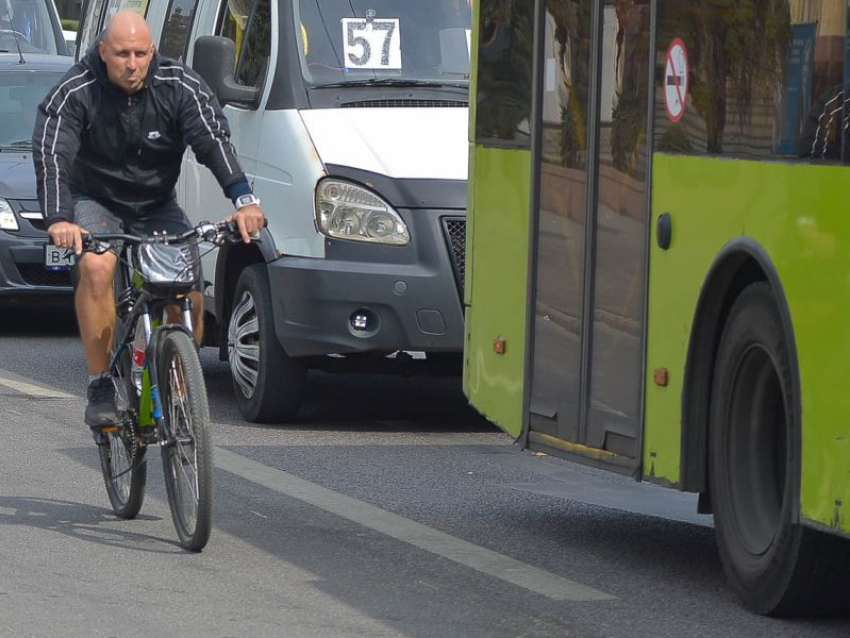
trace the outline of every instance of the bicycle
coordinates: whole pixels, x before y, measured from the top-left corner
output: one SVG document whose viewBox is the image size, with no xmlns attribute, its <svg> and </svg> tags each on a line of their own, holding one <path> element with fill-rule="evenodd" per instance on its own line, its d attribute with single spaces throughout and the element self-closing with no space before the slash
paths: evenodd
<svg viewBox="0 0 850 638">
<path fill-rule="evenodd" d="M 187 293 L 196 287 L 200 276 L 198 252 L 187 247 L 190 241 L 220 245 L 227 241 L 239 241 L 239 232 L 234 222 L 204 223 L 184 233 L 143 237 L 121 233 L 89 234 L 84 236 L 83 250 L 97 252 L 115 249 L 112 242 L 122 242 L 114 282 L 116 313 L 115 339 L 109 369 L 115 387 L 117 422 L 95 434 L 106 490 L 115 515 L 125 519 L 133 519 L 142 508 L 147 478 L 146 448 L 155 445 L 160 447 L 169 506 L 180 543 L 188 551 L 201 551 L 207 543 L 211 532 L 213 508 L 212 446 L 205 428 L 210 419 L 207 393 L 193 332 L 192 303 Z M 176 305 L 181 308 L 183 323 L 164 323 L 165 308 Z"/>
</svg>

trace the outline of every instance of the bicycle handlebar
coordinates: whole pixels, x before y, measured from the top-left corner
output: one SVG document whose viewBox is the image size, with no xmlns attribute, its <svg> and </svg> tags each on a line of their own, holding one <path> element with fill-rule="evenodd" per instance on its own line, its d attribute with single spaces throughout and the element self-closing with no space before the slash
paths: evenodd
<svg viewBox="0 0 850 638">
<path fill-rule="evenodd" d="M 195 238 L 212 243 L 219 243 L 223 238 L 234 242 L 241 241 L 241 234 L 235 221 L 224 221 L 214 223 L 208 222 L 202 222 L 193 228 L 182 233 L 145 236 L 140 236 L 123 233 L 90 233 L 82 235 L 83 243 L 83 251 L 97 251 L 99 242 L 123 241 L 129 244 L 136 245 L 149 243 L 156 244 L 182 243 L 191 238 Z M 267 227 L 267 220 L 264 220 L 264 227 Z"/>
</svg>

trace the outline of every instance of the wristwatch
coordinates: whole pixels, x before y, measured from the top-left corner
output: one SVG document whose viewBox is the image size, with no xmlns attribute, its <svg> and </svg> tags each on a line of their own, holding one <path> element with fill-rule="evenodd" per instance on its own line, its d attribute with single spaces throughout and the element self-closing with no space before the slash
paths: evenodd
<svg viewBox="0 0 850 638">
<path fill-rule="evenodd" d="M 259 205 L 262 201 L 257 197 L 253 193 L 238 196 L 235 202 L 235 206 L 237 210 L 250 205 Z"/>
</svg>

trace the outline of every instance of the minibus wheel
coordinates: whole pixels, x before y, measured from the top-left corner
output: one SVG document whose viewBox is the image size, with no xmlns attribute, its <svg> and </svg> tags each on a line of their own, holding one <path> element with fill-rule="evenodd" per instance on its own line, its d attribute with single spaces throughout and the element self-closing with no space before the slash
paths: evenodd
<svg viewBox="0 0 850 638">
<path fill-rule="evenodd" d="M 306 365 L 304 361 L 287 355 L 277 339 L 274 326 L 270 288 L 265 264 L 258 263 L 245 268 L 240 275 L 233 296 L 233 309 L 229 318 L 227 334 L 228 355 L 236 400 L 243 417 L 248 421 L 267 423 L 288 421 L 294 417 L 300 404 L 306 373 Z"/>
<path fill-rule="evenodd" d="M 746 287 L 735 301 L 723 332 L 715 364 L 710 414 L 709 475 L 717 541 L 723 567 L 730 584 L 747 607 L 760 614 L 791 615 L 840 612 L 850 608 L 847 604 L 848 541 L 803 527 L 799 522 L 800 482 L 800 413 L 792 376 L 791 357 L 782 322 L 770 285 L 762 281 Z"/>
</svg>

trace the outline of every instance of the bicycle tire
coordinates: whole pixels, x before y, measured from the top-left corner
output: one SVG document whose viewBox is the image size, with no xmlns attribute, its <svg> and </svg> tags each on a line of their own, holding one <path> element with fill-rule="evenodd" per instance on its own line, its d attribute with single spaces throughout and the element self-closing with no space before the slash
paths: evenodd
<svg viewBox="0 0 850 638">
<path fill-rule="evenodd" d="M 137 516 L 143 504 L 147 479 L 146 448 L 136 444 L 134 431 L 130 426 L 136 414 L 131 403 L 126 412 L 119 415 L 120 423 L 115 431 L 105 433 L 107 444 L 98 447 L 100 462 L 107 494 L 114 512 L 120 518 L 131 519 Z M 118 385 L 123 383 L 123 388 L 116 387 L 117 392 L 128 392 L 130 397 L 135 398 L 135 393 L 130 376 L 130 354 L 125 350 L 119 358 L 113 373 L 113 381 Z"/>
<path fill-rule="evenodd" d="M 162 446 L 162 460 L 169 505 L 176 530 L 182 546 L 189 551 L 200 551 L 206 546 L 211 532 L 213 509 L 213 467 L 212 448 L 206 426 L 210 419 L 207 394 L 200 362 L 193 339 L 182 330 L 171 330 L 164 335 L 157 350 L 157 361 L 164 418 L 169 435 L 176 443 Z"/>
</svg>

